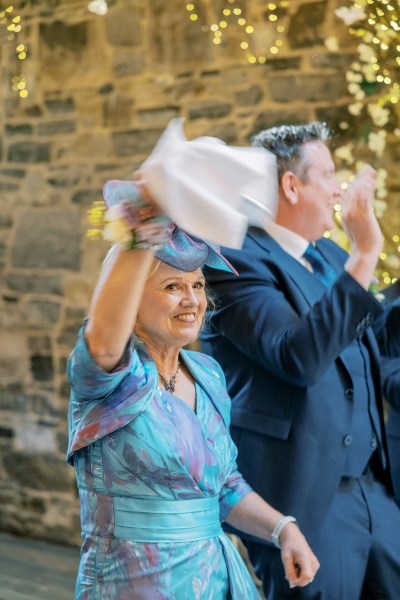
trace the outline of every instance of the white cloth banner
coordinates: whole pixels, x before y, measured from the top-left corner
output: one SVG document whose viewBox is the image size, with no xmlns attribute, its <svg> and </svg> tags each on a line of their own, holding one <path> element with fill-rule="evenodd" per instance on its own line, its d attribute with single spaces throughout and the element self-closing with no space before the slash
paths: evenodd
<svg viewBox="0 0 400 600">
<path fill-rule="evenodd" d="M 201 137 L 190 141 L 186 139 L 183 128 L 183 119 L 173 119 L 160 138 L 151 154 L 142 165 L 141 172 L 145 184 L 160 207 L 177 225 L 192 235 L 232 248 L 241 248 L 248 226 L 255 225 L 264 228 L 268 221 L 274 220 L 278 196 L 278 181 L 275 155 L 262 148 L 242 147 L 230 147 L 216 137 Z"/>
</svg>

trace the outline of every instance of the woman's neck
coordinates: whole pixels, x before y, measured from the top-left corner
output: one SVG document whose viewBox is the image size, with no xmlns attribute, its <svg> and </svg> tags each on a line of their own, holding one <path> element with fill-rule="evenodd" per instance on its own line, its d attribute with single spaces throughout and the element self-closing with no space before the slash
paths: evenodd
<svg viewBox="0 0 400 600">
<path fill-rule="evenodd" d="M 145 345 L 149 354 L 155 363 L 158 371 L 162 376 L 168 380 L 175 375 L 178 369 L 180 347 L 162 346 L 159 342 L 155 342 L 137 332 L 138 335 Z"/>
</svg>

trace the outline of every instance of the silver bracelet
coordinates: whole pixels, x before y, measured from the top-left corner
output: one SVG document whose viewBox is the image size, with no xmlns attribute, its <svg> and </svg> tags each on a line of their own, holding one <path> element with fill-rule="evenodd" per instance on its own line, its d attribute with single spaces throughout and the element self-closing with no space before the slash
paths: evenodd
<svg viewBox="0 0 400 600">
<path fill-rule="evenodd" d="M 287 524 L 292 522 L 295 523 L 296 521 L 295 517 L 291 516 L 283 516 L 278 522 L 275 526 L 272 532 L 271 537 L 272 540 L 275 546 L 279 549 L 281 549 L 281 545 L 279 539 L 280 534 L 282 530 Z"/>
</svg>

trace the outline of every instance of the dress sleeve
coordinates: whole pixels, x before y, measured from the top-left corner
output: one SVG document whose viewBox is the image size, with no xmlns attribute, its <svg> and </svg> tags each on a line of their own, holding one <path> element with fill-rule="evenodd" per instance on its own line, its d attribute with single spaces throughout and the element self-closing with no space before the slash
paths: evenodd
<svg viewBox="0 0 400 600">
<path fill-rule="evenodd" d="M 141 366 L 138 360 L 137 353 L 133 351 L 130 340 L 119 363 L 111 372 L 107 372 L 97 365 L 91 355 L 84 335 L 86 323 L 85 321 L 79 332 L 76 345 L 69 358 L 67 366 L 67 371 L 68 381 L 73 391 L 75 400 L 80 401 L 91 401 L 95 398 L 100 399 L 105 397 L 118 387 L 125 377 L 136 370 L 140 376 Z"/>
<path fill-rule="evenodd" d="M 225 469 L 226 478 L 219 495 L 220 515 L 220 520 L 225 521 L 233 507 L 249 493 L 252 492 L 252 488 L 244 479 L 238 469 L 236 461 L 237 453 L 237 449 L 229 433 L 229 443 L 231 459 Z"/>
<path fill-rule="evenodd" d="M 112 372 L 106 372 L 97 365 L 91 356 L 84 337 L 84 325 L 78 335 L 77 344 L 69 359 L 67 369 L 71 392 L 68 415 L 69 441 L 67 460 L 72 464 L 74 452 L 89 445 L 95 441 L 123 427 L 143 412 L 154 395 L 157 385 L 157 372 L 153 361 L 145 355 L 141 357 L 135 348 L 129 343 L 119 364 Z"/>
<path fill-rule="evenodd" d="M 239 471 L 235 468 L 225 483 L 220 493 L 219 499 L 220 511 L 220 520 L 225 521 L 233 507 L 249 493 L 252 492 L 252 488 L 243 478 Z"/>
</svg>

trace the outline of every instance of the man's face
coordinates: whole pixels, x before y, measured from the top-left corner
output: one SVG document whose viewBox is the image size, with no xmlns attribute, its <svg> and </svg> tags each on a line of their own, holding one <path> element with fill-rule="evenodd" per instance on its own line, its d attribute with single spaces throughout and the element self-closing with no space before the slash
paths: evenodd
<svg viewBox="0 0 400 600">
<path fill-rule="evenodd" d="M 299 182 L 298 193 L 298 208 L 307 230 L 307 239 L 312 240 L 318 239 L 328 230 L 332 229 L 334 225 L 333 214 L 334 205 L 340 201 L 341 191 L 340 185 L 335 175 L 335 167 L 330 152 L 325 144 L 319 141 L 312 141 L 305 144 L 303 162 L 308 167 Z"/>
</svg>

